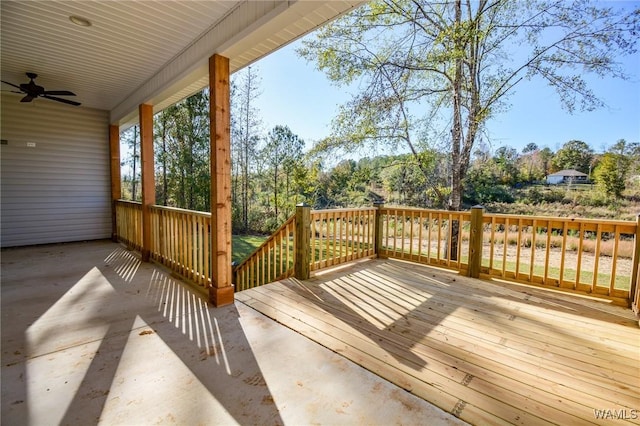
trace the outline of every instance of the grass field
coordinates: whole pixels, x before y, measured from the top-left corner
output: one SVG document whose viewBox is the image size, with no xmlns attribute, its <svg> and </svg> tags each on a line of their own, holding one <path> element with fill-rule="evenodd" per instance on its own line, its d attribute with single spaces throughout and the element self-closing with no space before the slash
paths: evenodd
<svg viewBox="0 0 640 426">
<path fill-rule="evenodd" d="M 232 242 L 232 261 L 236 263 L 240 263 L 261 245 L 267 238 L 266 236 L 246 235 L 233 235 Z"/>
</svg>

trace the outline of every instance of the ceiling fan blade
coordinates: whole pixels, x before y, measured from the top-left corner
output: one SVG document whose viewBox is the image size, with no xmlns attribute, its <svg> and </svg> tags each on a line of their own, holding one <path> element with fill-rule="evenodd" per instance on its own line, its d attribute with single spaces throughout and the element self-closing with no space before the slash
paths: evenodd
<svg viewBox="0 0 640 426">
<path fill-rule="evenodd" d="M 81 105 L 81 103 L 74 101 L 69 100 L 55 97 L 47 95 L 43 95 L 44 98 L 60 102 L 72 105 L 77 106 Z"/>
<path fill-rule="evenodd" d="M 28 96 L 23 97 L 20 102 L 31 102 L 35 97 L 30 95 L 26 95 Z"/>
<path fill-rule="evenodd" d="M 76 96 L 76 94 L 72 92 L 68 91 L 45 91 L 44 94 L 45 95 L 65 96 Z"/>
<path fill-rule="evenodd" d="M 7 84 L 16 88 L 22 90 L 20 86 L 14 84 L 3 80 L 1 80 L 3 84 L 4 83 Z"/>
</svg>

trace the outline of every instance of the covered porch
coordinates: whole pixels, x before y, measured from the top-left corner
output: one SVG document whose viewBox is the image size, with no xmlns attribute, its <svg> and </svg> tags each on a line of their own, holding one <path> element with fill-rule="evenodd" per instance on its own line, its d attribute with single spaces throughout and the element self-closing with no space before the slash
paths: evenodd
<svg viewBox="0 0 640 426">
<path fill-rule="evenodd" d="M 141 227 L 144 232 L 140 246 L 143 261 L 149 260 L 151 248 L 151 208 L 155 203 L 154 114 L 205 88 L 209 90 L 209 135 L 210 192 L 208 209 L 211 214 L 208 260 L 212 279 L 208 282 L 209 300 L 218 307 L 234 302 L 231 272 L 231 163 L 230 106 L 231 74 L 239 70 L 360 5 L 364 0 L 187 2 L 176 0 L 158 2 L 104 1 L 32 2 L 9 0 L 1 4 L 2 95 L 1 100 L 2 153 L 0 166 L 2 187 L 1 246 L 9 247 L 111 238 L 116 239 L 116 202 L 122 197 L 121 180 L 120 132 L 134 125 L 140 126 L 141 206 Z"/>
</svg>

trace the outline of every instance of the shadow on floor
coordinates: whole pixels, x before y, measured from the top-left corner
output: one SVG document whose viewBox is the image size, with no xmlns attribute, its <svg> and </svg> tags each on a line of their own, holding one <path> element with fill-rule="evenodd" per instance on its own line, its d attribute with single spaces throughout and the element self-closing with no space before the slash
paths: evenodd
<svg viewBox="0 0 640 426">
<path fill-rule="evenodd" d="M 281 424 L 282 420 L 239 321 L 239 313 L 234 305 L 218 309 L 212 308 L 201 294 L 149 264 L 142 264 L 136 255 L 116 244 L 105 242 L 80 244 L 80 250 L 69 250 L 62 246 L 47 246 L 2 251 L 2 424 L 46 424 L 144 423 L 180 420 L 191 424 L 228 422 Z"/>
</svg>

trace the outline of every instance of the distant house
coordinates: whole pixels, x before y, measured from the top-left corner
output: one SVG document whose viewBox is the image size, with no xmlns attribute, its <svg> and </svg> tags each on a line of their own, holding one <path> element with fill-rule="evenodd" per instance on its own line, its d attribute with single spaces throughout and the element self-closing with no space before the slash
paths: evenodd
<svg viewBox="0 0 640 426">
<path fill-rule="evenodd" d="M 558 172 L 548 175 L 546 179 L 547 184 L 577 183 L 584 183 L 588 181 L 588 175 L 573 169 L 567 170 L 562 170 Z"/>
</svg>

